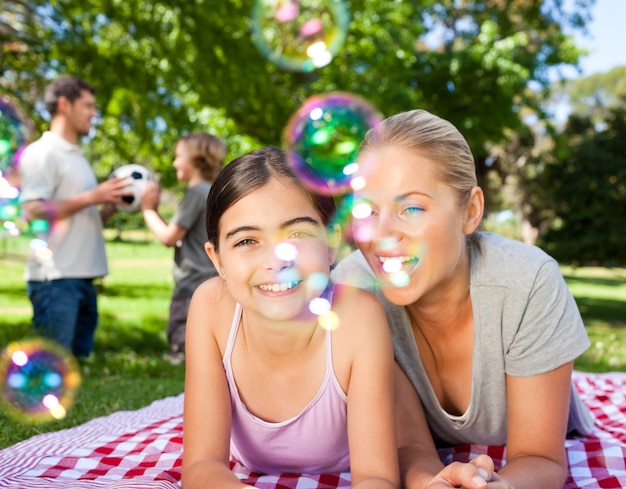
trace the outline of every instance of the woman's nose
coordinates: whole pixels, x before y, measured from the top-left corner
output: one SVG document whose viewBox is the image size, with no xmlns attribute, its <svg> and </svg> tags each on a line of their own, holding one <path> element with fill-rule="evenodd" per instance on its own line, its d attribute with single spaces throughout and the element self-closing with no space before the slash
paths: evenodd
<svg viewBox="0 0 626 489">
<path fill-rule="evenodd" d="M 354 237 L 357 241 L 377 243 L 383 241 L 388 241 L 391 239 L 397 240 L 397 236 L 398 232 L 396 224 L 391 213 L 385 211 L 381 211 L 374 217 L 368 217 L 361 222 L 357 222 L 357 224 Z"/>
</svg>

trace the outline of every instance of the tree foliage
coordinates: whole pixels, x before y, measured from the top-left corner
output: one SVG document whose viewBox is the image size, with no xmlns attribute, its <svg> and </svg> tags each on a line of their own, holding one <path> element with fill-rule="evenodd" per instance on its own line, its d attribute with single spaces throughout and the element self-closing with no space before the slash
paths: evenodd
<svg viewBox="0 0 626 489">
<path fill-rule="evenodd" d="M 598 129 L 589 115 L 572 115 L 553 154 L 544 158 L 545 165 L 534 183 L 534 197 L 542 202 L 540 208 L 550 224 L 539 240 L 540 245 L 561 261 L 581 264 L 626 265 L 626 241 L 624 237 L 626 226 L 626 142 L 626 110 L 622 105 L 606 111 L 602 129 Z"/>
<path fill-rule="evenodd" d="M 490 158 L 491 147 L 503 144 L 524 128 L 523 111 L 532 110 L 542 119 L 542 91 L 549 87 L 548 68 L 576 63 L 580 53 L 567 32 L 584 27 L 592 0 L 576 0 L 568 11 L 564 0 L 424 0 L 420 2 L 393 0 L 353 0 L 348 2 L 352 15 L 346 43 L 331 64 L 310 73 L 285 72 L 264 58 L 251 41 L 248 21 L 254 0 L 22 0 L 5 2 L 16 14 L 1 21 L 13 31 L 2 37 L 1 89 L 17 95 L 42 128 L 45 118 L 35 108 L 45 82 L 58 73 L 75 73 L 96 85 L 102 118 L 88 148 L 101 176 L 114 167 L 131 161 L 146 164 L 164 175 L 165 184 L 174 182 L 170 167 L 172 145 L 181 134 L 196 130 L 209 130 L 227 139 L 231 156 L 259 144 L 281 144 L 281 133 L 288 119 L 309 95 L 338 90 L 353 92 L 369 100 L 384 116 L 420 106 L 452 121 L 468 139 L 475 153 L 480 181 L 486 187 L 488 174 L 505 175 L 509 164 L 505 158 Z M 16 38 L 22 48 L 16 52 L 7 48 Z"/>
</svg>

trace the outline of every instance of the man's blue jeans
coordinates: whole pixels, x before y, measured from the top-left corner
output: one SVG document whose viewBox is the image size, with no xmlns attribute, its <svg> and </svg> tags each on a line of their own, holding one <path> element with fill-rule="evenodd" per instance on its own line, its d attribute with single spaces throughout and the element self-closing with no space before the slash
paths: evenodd
<svg viewBox="0 0 626 489">
<path fill-rule="evenodd" d="M 27 292 L 33 306 L 33 327 L 37 333 L 53 340 L 70 350 L 77 357 L 88 357 L 93 348 L 95 331 L 98 323 L 97 294 L 92 279 L 81 279 L 67 278 L 47 281 L 28 281 L 27 286 Z"/>
</svg>

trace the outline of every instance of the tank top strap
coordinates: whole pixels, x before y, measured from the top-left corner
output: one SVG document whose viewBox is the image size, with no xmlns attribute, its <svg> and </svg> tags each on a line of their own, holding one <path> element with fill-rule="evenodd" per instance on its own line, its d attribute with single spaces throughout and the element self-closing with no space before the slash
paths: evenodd
<svg viewBox="0 0 626 489">
<path fill-rule="evenodd" d="M 230 371 L 230 359 L 234 345 L 237 334 L 242 313 L 242 308 L 241 304 L 237 303 L 236 306 L 226 347 L 223 358 L 225 365 Z"/>
<path fill-rule="evenodd" d="M 331 329 L 325 329 L 325 344 L 326 366 L 326 377 L 334 379 L 335 383 L 339 383 L 338 382 L 335 375 L 333 363 L 332 350 L 332 333 Z M 332 308 L 332 304 L 334 289 L 333 285 L 330 282 L 329 284 L 322 294 L 321 297 L 327 298 Z"/>
</svg>

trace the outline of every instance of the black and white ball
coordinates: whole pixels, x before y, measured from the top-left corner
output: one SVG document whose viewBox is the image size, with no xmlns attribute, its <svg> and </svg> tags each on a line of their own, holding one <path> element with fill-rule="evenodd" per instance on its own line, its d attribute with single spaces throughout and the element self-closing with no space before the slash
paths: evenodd
<svg viewBox="0 0 626 489">
<path fill-rule="evenodd" d="M 153 180 L 153 176 L 149 170 L 143 166 L 138 164 L 128 164 L 115 169 L 110 176 L 110 178 L 121 177 L 128 177 L 132 178 L 132 184 L 124 188 L 124 191 L 129 192 L 133 195 L 123 195 L 122 199 L 127 205 L 122 206 L 118 204 L 117 209 L 121 211 L 132 213 L 140 211 L 141 205 L 142 191 L 147 181 Z"/>
</svg>

